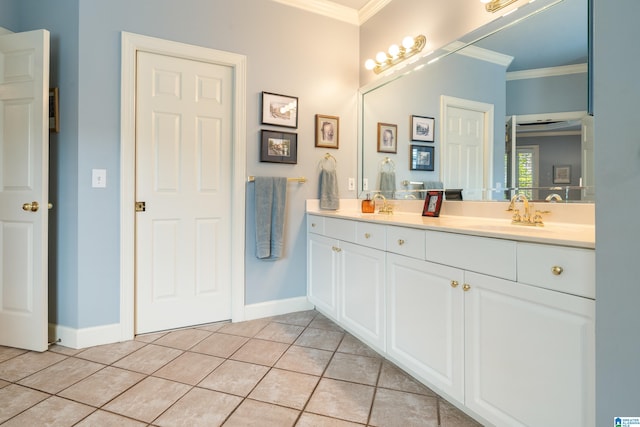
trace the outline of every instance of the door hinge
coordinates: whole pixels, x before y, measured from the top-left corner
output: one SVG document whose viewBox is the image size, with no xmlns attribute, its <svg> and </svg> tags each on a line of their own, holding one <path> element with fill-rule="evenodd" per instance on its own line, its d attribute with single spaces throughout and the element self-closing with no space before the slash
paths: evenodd
<svg viewBox="0 0 640 427">
<path fill-rule="evenodd" d="M 135 211 L 138 212 L 145 212 L 146 210 L 146 202 L 142 201 L 143 202 L 135 202 Z"/>
</svg>

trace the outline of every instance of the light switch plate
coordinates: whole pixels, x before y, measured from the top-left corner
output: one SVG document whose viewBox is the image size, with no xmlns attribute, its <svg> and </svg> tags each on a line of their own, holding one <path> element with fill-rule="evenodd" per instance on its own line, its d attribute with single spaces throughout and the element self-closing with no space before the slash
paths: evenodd
<svg viewBox="0 0 640 427">
<path fill-rule="evenodd" d="M 106 188 L 106 169 L 92 169 L 92 187 L 95 188 Z"/>
</svg>

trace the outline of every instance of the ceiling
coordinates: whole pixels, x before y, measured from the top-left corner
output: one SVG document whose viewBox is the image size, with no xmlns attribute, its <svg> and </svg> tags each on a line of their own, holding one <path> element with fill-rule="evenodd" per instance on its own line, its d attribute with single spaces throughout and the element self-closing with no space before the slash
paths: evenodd
<svg viewBox="0 0 640 427">
<path fill-rule="evenodd" d="M 518 71 L 587 63 L 588 49 L 588 23 L 587 0 L 565 0 L 546 10 L 528 18 L 511 27 L 503 29 L 497 33 L 474 44 L 489 50 L 515 57 L 507 71 Z"/>
</svg>

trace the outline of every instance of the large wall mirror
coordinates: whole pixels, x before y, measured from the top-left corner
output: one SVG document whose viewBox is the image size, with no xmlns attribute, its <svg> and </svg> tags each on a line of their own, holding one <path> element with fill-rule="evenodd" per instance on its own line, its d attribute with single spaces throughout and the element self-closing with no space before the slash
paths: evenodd
<svg viewBox="0 0 640 427">
<path fill-rule="evenodd" d="M 510 16 L 500 18 L 438 51 L 394 76 L 384 78 L 360 89 L 360 126 L 359 169 L 361 194 L 381 191 L 385 196 L 398 199 L 422 198 L 425 189 L 438 188 L 462 190 L 463 200 L 506 200 L 516 191 L 524 192 L 534 200 L 592 201 L 594 197 L 592 117 L 588 113 L 588 0 L 562 0 L 542 2 L 531 2 Z M 396 139 L 390 143 L 382 137 Z"/>
</svg>

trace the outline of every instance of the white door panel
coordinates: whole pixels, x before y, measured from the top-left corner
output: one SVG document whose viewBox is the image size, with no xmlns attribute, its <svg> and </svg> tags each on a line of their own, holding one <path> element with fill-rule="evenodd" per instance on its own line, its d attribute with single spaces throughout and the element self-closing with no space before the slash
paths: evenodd
<svg viewBox="0 0 640 427">
<path fill-rule="evenodd" d="M 136 213 L 136 334 L 228 319 L 231 315 L 231 269 L 230 246 L 231 210 L 231 151 L 232 71 L 230 67 L 142 52 L 138 56 L 136 162 L 136 200 L 146 202 L 146 211 Z"/>
<path fill-rule="evenodd" d="M 485 194 L 485 189 L 491 188 L 493 179 L 492 173 L 493 167 L 493 105 L 446 96 L 442 96 L 442 103 L 441 108 L 443 120 L 441 166 L 443 184 L 445 188 L 454 189 L 458 188 L 463 189 L 463 196 L 465 200 L 482 200 Z"/>
<path fill-rule="evenodd" d="M 0 274 L 0 345 L 43 351 L 47 349 L 48 246 L 48 97 L 49 75 L 49 32 L 42 30 L 0 36 L 0 235 L 1 239 Z"/>
</svg>

